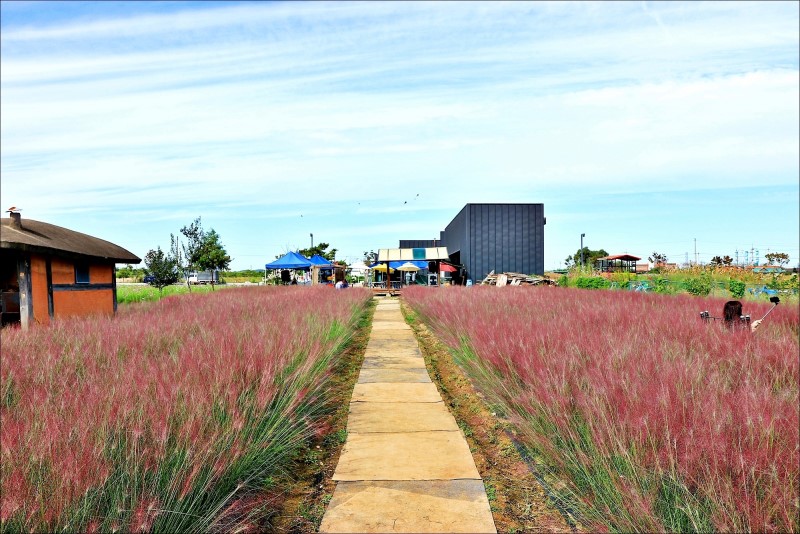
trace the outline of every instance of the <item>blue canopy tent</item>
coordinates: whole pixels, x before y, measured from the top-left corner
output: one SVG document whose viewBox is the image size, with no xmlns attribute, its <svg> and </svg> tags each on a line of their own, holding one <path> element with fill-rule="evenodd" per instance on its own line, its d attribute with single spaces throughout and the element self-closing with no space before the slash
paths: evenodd
<svg viewBox="0 0 800 534">
<path fill-rule="evenodd" d="M 310 268 L 312 264 L 308 259 L 296 252 L 290 251 L 282 257 L 265 265 L 265 269 L 299 269 L 306 270 Z"/>
<path fill-rule="evenodd" d="M 272 262 L 265 264 L 265 277 L 266 275 L 266 269 L 282 270 L 281 279 L 284 284 L 288 284 L 290 279 L 289 270 L 293 270 L 295 269 L 307 271 L 311 268 L 312 264 L 308 259 L 296 252 L 291 251 L 280 258 Z M 296 280 L 291 277 L 292 284 L 296 284 Z"/>
<path fill-rule="evenodd" d="M 314 254 L 309 260 L 312 264 L 320 267 L 327 268 L 331 268 L 332 266 L 331 262 L 318 254 Z"/>
</svg>

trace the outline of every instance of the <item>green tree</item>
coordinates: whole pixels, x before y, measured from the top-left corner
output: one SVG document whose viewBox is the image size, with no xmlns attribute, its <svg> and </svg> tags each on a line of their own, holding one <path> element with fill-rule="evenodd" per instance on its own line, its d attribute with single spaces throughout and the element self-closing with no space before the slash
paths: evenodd
<svg viewBox="0 0 800 534">
<path fill-rule="evenodd" d="M 204 236 L 201 255 L 197 264 L 201 270 L 206 270 L 213 271 L 217 270 L 222 271 L 229 269 L 231 258 L 227 253 L 221 242 L 219 234 L 212 228 Z M 212 279 L 212 291 L 214 286 L 213 277 Z"/>
<path fill-rule="evenodd" d="M 124 267 L 116 269 L 116 278 L 132 278 L 134 274 L 134 267 L 130 264 L 128 264 Z"/>
<path fill-rule="evenodd" d="M 175 260 L 170 253 L 165 254 L 159 246 L 156 250 L 149 250 L 144 259 L 147 273 L 153 277 L 149 284 L 159 289 L 160 297 L 163 293 L 163 288 L 178 281 L 178 275 L 175 264 Z"/>
<path fill-rule="evenodd" d="M 370 265 L 375 263 L 378 258 L 378 254 L 373 250 L 369 250 L 371 251 L 365 251 L 364 254 L 364 260 L 363 260 L 366 265 Z"/>
<path fill-rule="evenodd" d="M 197 217 L 190 225 L 182 227 L 180 231 L 186 239 L 186 243 L 181 244 L 181 248 L 183 252 L 183 259 L 185 262 L 184 266 L 187 271 L 196 271 L 199 267 L 198 263 L 203 239 L 203 231 L 200 217 Z M 187 287 L 191 293 L 191 287 L 187 276 Z"/>
<path fill-rule="evenodd" d="M 191 288 L 188 282 L 188 278 L 187 273 L 188 269 L 179 236 L 170 233 L 170 252 L 175 263 L 177 274 L 186 281 L 190 292 Z"/>
<path fill-rule="evenodd" d="M 782 266 L 788 263 L 790 259 L 788 253 L 776 252 L 765 254 L 765 258 L 769 263 L 771 265 L 778 264 L 776 265 Z"/>
<path fill-rule="evenodd" d="M 590 250 L 587 246 L 582 249 L 578 249 L 576 253 L 572 256 L 568 256 L 565 260 L 565 264 L 567 268 L 581 265 L 581 253 L 583 250 L 583 255 L 586 266 L 592 266 L 598 258 L 608 256 L 608 253 L 604 249 L 594 250 Z"/>
<path fill-rule="evenodd" d="M 335 261 L 335 256 L 338 249 L 332 249 L 329 251 L 327 250 L 330 245 L 327 243 L 320 243 L 311 248 L 303 249 L 299 249 L 298 253 L 310 259 L 313 255 L 317 254 L 329 261 Z"/>
<path fill-rule="evenodd" d="M 653 252 L 653 254 L 647 259 L 652 263 L 657 266 L 661 264 L 665 264 L 668 259 L 666 255 L 657 252 Z"/>
<path fill-rule="evenodd" d="M 190 225 L 184 227 L 180 230 L 187 240 L 186 244 L 182 246 L 186 264 L 190 270 L 211 271 L 228 269 L 231 261 L 221 242 L 220 237 L 213 228 L 206 232 L 202 226 L 201 217 L 197 217 Z M 213 277 L 212 279 L 212 291 L 214 288 Z"/>
</svg>

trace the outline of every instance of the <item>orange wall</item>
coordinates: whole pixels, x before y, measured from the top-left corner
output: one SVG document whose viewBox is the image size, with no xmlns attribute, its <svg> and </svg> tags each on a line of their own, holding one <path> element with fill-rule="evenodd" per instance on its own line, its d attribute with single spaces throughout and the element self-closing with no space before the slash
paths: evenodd
<svg viewBox="0 0 800 534">
<path fill-rule="evenodd" d="M 100 289 L 96 290 L 68 291 L 54 291 L 54 312 L 56 317 L 60 317 L 80 315 L 87 315 L 96 313 L 113 314 L 113 293 L 111 289 Z"/>
<path fill-rule="evenodd" d="M 52 280 L 53 284 L 75 284 L 75 277 L 74 264 L 70 261 L 58 258 L 51 258 Z"/>
<path fill-rule="evenodd" d="M 59 317 L 94 314 L 94 313 L 113 314 L 114 310 L 113 290 L 108 289 L 71 291 L 57 290 L 53 291 L 54 315 Z M 53 284 L 75 284 L 74 262 L 66 259 L 53 257 L 51 261 L 52 279 Z M 113 265 L 95 265 L 89 265 L 90 284 L 113 283 Z M 48 316 L 47 300 L 46 277 L 43 277 L 44 297 L 43 305 L 41 307 L 34 294 L 36 303 L 34 311 L 37 321 L 40 313 Z M 44 262 L 42 262 L 42 271 L 44 274 Z"/>
<path fill-rule="evenodd" d="M 33 254 L 31 256 L 31 285 L 33 312 L 33 317 L 35 322 L 41 324 L 49 324 L 49 316 L 46 265 L 45 257 Z"/>
<path fill-rule="evenodd" d="M 113 267 L 109 265 L 90 265 L 90 283 L 114 283 Z"/>
</svg>

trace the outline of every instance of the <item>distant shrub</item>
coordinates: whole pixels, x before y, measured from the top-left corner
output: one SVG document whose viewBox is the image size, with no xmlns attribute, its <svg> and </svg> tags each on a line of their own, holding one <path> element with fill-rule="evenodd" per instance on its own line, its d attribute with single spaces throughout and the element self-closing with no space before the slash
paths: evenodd
<svg viewBox="0 0 800 534">
<path fill-rule="evenodd" d="M 599 277 L 579 277 L 575 279 L 575 286 L 579 288 L 588 289 L 604 289 L 609 287 L 610 283 L 609 281 L 603 278 Z"/>
<path fill-rule="evenodd" d="M 567 275 L 564 275 L 560 276 L 557 283 L 559 287 L 568 287 L 569 283 L 569 278 Z"/>
<path fill-rule="evenodd" d="M 652 280 L 653 292 L 664 294 L 675 293 L 676 289 L 670 282 L 667 278 L 655 278 Z"/>
<path fill-rule="evenodd" d="M 712 288 L 711 277 L 702 275 L 701 276 L 690 278 L 685 281 L 684 284 L 686 291 L 695 296 L 708 296 Z"/>
<path fill-rule="evenodd" d="M 745 288 L 745 283 L 739 280 L 731 279 L 728 284 L 728 288 L 731 294 L 735 298 L 741 298 L 744 296 Z"/>
<path fill-rule="evenodd" d="M 621 287 L 623 287 L 630 282 L 637 280 L 636 274 L 628 272 L 616 272 L 611 274 L 610 280 L 615 282 Z"/>
<path fill-rule="evenodd" d="M 772 275 L 770 279 L 766 282 L 766 286 L 771 289 L 794 289 L 798 288 L 798 274 L 794 274 L 790 276 L 782 275 Z"/>
</svg>

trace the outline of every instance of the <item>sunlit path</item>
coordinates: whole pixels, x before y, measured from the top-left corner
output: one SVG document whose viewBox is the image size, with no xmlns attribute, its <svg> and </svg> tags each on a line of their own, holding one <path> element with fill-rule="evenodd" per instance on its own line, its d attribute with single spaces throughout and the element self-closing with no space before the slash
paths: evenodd
<svg viewBox="0 0 800 534">
<path fill-rule="evenodd" d="M 348 437 L 334 475 L 337 486 L 320 527 L 321 532 L 496 532 L 484 486 L 465 439 L 425 369 L 424 361 L 410 327 L 403 321 L 398 302 L 392 299 L 380 299 L 374 316 L 373 326 L 362 369 L 352 397 L 348 422 Z"/>
</svg>

